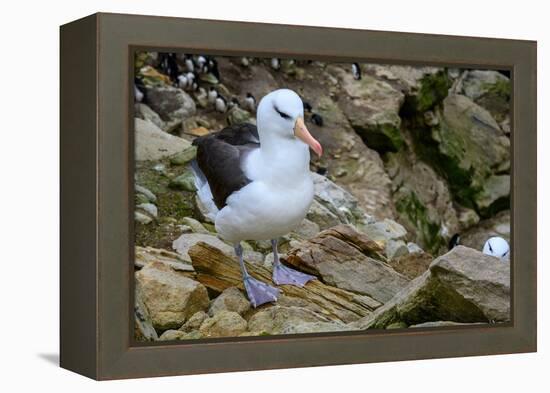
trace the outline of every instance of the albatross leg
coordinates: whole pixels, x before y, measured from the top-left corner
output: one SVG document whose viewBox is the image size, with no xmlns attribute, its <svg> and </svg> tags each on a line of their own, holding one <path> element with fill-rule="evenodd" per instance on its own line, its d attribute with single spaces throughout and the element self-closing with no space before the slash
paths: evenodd
<svg viewBox="0 0 550 393">
<path fill-rule="evenodd" d="M 279 285 L 288 284 L 303 287 L 307 282 L 312 280 L 317 277 L 297 271 L 284 265 L 280 262 L 278 253 L 277 248 L 277 240 L 273 239 L 271 242 L 273 250 L 274 255 L 273 270 L 273 280 L 275 284 Z"/>
<path fill-rule="evenodd" d="M 248 273 L 244 263 L 242 246 L 238 243 L 234 248 L 239 261 L 245 288 L 250 302 L 254 308 L 255 308 L 265 303 L 278 301 L 279 289 L 273 287 L 260 281 L 255 279 Z"/>
</svg>

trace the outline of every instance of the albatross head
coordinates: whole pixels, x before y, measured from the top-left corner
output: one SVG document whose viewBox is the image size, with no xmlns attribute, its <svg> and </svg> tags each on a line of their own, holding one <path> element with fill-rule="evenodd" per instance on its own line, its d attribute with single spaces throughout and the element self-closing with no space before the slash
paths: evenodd
<svg viewBox="0 0 550 393">
<path fill-rule="evenodd" d="M 299 140 L 307 145 L 320 157 L 322 153 L 322 147 L 318 141 L 310 134 L 304 122 L 303 105 L 302 101 L 298 95 L 293 91 L 288 89 L 280 89 L 272 92 L 262 98 L 257 110 L 257 115 L 258 129 L 261 139 L 275 141 L 280 138 L 290 140 Z"/>
</svg>

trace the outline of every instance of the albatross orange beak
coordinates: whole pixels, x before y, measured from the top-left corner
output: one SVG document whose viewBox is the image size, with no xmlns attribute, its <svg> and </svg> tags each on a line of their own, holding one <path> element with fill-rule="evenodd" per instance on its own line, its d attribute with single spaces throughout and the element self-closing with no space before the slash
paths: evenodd
<svg viewBox="0 0 550 393">
<path fill-rule="evenodd" d="M 302 117 L 298 117 L 295 123 L 294 131 L 294 135 L 309 146 L 319 157 L 321 157 L 323 150 L 321 145 L 310 133 L 306 126 Z"/>
</svg>

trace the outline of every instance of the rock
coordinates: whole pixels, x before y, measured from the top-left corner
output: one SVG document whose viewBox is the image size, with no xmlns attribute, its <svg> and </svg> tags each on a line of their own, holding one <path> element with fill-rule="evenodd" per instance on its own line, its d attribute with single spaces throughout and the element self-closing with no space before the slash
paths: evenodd
<svg viewBox="0 0 550 393">
<path fill-rule="evenodd" d="M 192 266 L 176 253 L 167 250 L 150 247 L 145 247 L 135 246 L 135 267 L 142 268 L 148 264 L 154 262 L 162 263 L 177 271 L 188 272 L 193 272 L 194 270 Z"/>
<path fill-rule="evenodd" d="M 206 229 L 204 225 L 197 220 L 191 217 L 184 217 L 182 220 L 185 225 L 189 226 L 192 232 L 195 233 L 207 234 L 211 234 L 211 232 Z"/>
<path fill-rule="evenodd" d="M 323 315 L 331 320 L 347 323 L 358 319 L 371 313 L 375 308 L 379 307 L 380 303 L 370 297 L 350 292 L 324 284 L 318 280 L 309 281 L 304 287 L 288 285 L 283 285 L 279 287 L 282 297 L 293 298 L 300 302 L 301 306 L 307 308 L 323 310 Z M 198 272 L 197 279 L 207 287 L 216 292 L 221 292 L 230 287 L 238 287 L 242 292 L 244 289 L 239 265 L 236 259 L 229 257 L 219 250 L 205 243 L 199 242 L 189 249 L 194 268 Z M 261 265 L 246 263 L 248 272 L 255 278 L 271 285 L 272 272 Z"/>
<path fill-rule="evenodd" d="M 166 124 L 165 131 L 172 131 L 175 127 L 180 126 L 184 119 L 194 115 L 196 111 L 196 106 L 194 101 L 187 93 L 180 89 L 170 86 L 146 86 L 146 92 L 147 102 L 154 111 L 159 114 L 162 119 Z"/>
<path fill-rule="evenodd" d="M 358 205 L 358 201 L 352 194 L 323 176 L 313 173 L 314 191 L 315 189 L 314 200 L 338 218 L 339 222 L 345 224 L 349 223 L 361 226 L 373 221 L 372 217 L 368 216 Z M 316 222 L 317 216 L 308 213 L 308 218 L 322 227 L 323 221 Z M 328 216 L 324 214 L 319 215 L 324 219 Z"/>
<path fill-rule="evenodd" d="M 310 274 L 314 274 L 322 279 L 326 283 L 335 287 L 371 297 L 381 303 L 388 301 L 398 292 L 409 283 L 408 279 L 395 271 L 380 259 L 376 259 L 372 257 L 380 257 L 381 246 L 362 233 L 358 232 L 348 225 L 341 225 L 322 232 L 316 237 L 302 243 L 296 248 L 289 251 L 285 260 L 291 265 Z"/>
<path fill-rule="evenodd" d="M 427 78 L 432 78 L 445 70 L 441 68 L 436 67 L 420 66 L 394 65 L 386 65 L 367 63 L 361 65 L 362 70 L 373 75 L 378 78 L 386 81 L 395 88 L 401 91 L 408 97 L 413 97 L 418 95 Z"/>
<path fill-rule="evenodd" d="M 462 93 L 484 108 L 488 110 L 497 122 L 505 121 L 510 112 L 511 84 L 510 79 L 498 71 L 486 70 L 471 70 L 466 72 L 462 82 Z"/>
<path fill-rule="evenodd" d="M 218 249 L 225 254 L 232 255 L 233 251 L 233 248 L 215 236 L 210 234 L 194 233 L 184 234 L 174 241 L 172 245 L 173 249 L 180 255 L 181 255 L 186 262 L 192 262 L 188 252 L 191 247 L 199 242 L 203 242 L 208 244 Z"/>
<path fill-rule="evenodd" d="M 463 323 L 494 322 L 510 321 L 510 264 L 504 264 L 496 258 L 485 255 L 478 251 L 462 246 L 458 246 L 449 252 L 433 261 L 428 271 L 412 281 L 390 301 L 367 317 L 353 323 L 352 326 L 362 328 L 384 328 L 391 324 L 401 322 L 409 326 L 432 321 L 450 321 Z"/>
<path fill-rule="evenodd" d="M 404 100 L 404 95 L 389 84 L 370 75 L 364 74 L 361 80 L 355 80 L 350 72 L 346 72 L 339 67 L 329 67 L 338 77 L 341 81 L 342 88 L 347 96 L 339 103 L 352 126 L 363 139 L 368 147 L 380 152 L 393 151 L 399 150 L 403 144 L 403 140 L 400 130 L 401 120 L 399 116 L 399 110 Z"/>
<path fill-rule="evenodd" d="M 167 330 L 160 336 L 159 341 L 185 340 L 196 339 L 202 338 L 202 334 L 201 333 L 197 331 L 185 332 L 178 330 Z"/>
<path fill-rule="evenodd" d="M 391 259 L 391 258 L 405 254 L 409 249 L 405 250 L 406 246 L 404 240 L 407 235 L 407 230 L 400 224 L 390 219 L 386 219 L 381 221 L 377 221 L 360 227 L 361 231 L 365 233 L 370 239 L 376 242 L 383 247 L 385 256 Z"/>
<path fill-rule="evenodd" d="M 416 159 L 412 153 L 403 151 L 399 153 L 388 154 L 386 167 L 393 183 L 393 197 L 399 220 L 413 236 L 412 239 L 430 252 L 437 253 L 441 248 L 445 247 L 450 237 L 459 231 L 459 224 L 452 197 L 445 180 L 439 175 L 427 164 Z"/>
<path fill-rule="evenodd" d="M 135 211 L 134 214 L 135 220 L 140 223 L 145 225 L 150 224 L 153 220 L 150 216 L 141 212 L 137 211 Z"/>
<path fill-rule="evenodd" d="M 198 331 L 203 322 L 209 317 L 207 313 L 203 311 L 199 311 L 189 318 L 179 329 L 181 331 L 189 333 L 190 332 L 194 331 Z"/>
<path fill-rule="evenodd" d="M 461 230 L 467 229 L 475 225 L 480 221 L 480 217 L 475 211 L 475 210 L 462 207 L 457 208 L 457 215 L 459 223 Z"/>
<path fill-rule="evenodd" d="M 137 161 L 158 160 L 172 155 L 189 147 L 190 143 L 182 138 L 176 137 L 165 132 L 152 123 L 138 118 L 135 118 L 135 131 L 136 135 L 135 142 L 135 156 Z"/>
<path fill-rule="evenodd" d="M 184 165 L 186 164 L 195 158 L 196 154 L 196 148 L 195 146 L 191 146 L 169 158 L 172 165 Z"/>
<path fill-rule="evenodd" d="M 444 69 L 434 69 L 430 67 L 428 70 L 420 68 L 416 76 L 423 72 L 422 78 L 416 80 L 413 86 L 405 92 L 406 96 L 401 112 L 406 116 L 416 113 L 423 113 L 432 109 L 448 96 L 452 83 L 448 75 Z M 432 71 L 437 70 L 436 73 Z"/>
<path fill-rule="evenodd" d="M 143 301 L 141 289 L 139 285 L 136 285 L 135 290 L 135 304 L 134 308 L 135 328 L 135 336 L 136 340 L 141 341 L 156 341 L 158 338 L 157 332 L 155 331 L 151 317 L 148 310 Z"/>
<path fill-rule="evenodd" d="M 343 111 L 333 100 L 315 91 L 309 93 L 305 90 L 304 94 L 314 97 L 311 103 L 315 107 L 315 112 L 322 116 L 324 120 L 324 126 L 320 127 L 312 123 L 307 125 L 310 130 L 323 146 L 323 157 L 312 157 L 313 165 L 318 168 L 325 168 L 329 177 L 337 177 L 337 183 L 356 196 L 360 208 L 370 215 L 375 215 L 379 218 L 393 218 L 393 207 L 390 188 L 391 182 L 384 169 L 384 165 L 378 153 L 374 150 L 368 148 L 352 127 Z"/>
<path fill-rule="evenodd" d="M 190 128 L 192 129 L 187 129 L 184 131 L 185 133 L 186 134 L 199 137 L 199 136 L 203 136 L 209 134 L 210 132 L 207 128 L 200 126 L 201 127 Z"/>
<path fill-rule="evenodd" d="M 411 254 L 420 254 L 424 252 L 421 247 L 417 245 L 418 244 L 412 242 L 408 242 L 407 244 L 408 252 Z"/>
<path fill-rule="evenodd" d="M 196 192 L 195 179 L 193 174 L 191 171 L 187 171 L 182 174 L 172 179 L 169 184 L 169 187 L 176 190 L 181 190 L 191 192 Z"/>
<path fill-rule="evenodd" d="M 144 187 L 136 184 L 135 187 L 135 192 L 138 194 L 144 195 L 147 199 L 148 201 L 153 203 L 157 201 L 157 197 L 151 191 Z"/>
<path fill-rule="evenodd" d="M 385 253 L 388 259 L 394 259 L 408 254 L 409 250 L 406 243 L 402 240 L 393 240 L 391 239 L 386 242 Z"/>
<path fill-rule="evenodd" d="M 159 330 L 176 329 L 180 327 L 188 318 L 198 311 L 207 309 L 209 300 L 206 288 L 200 283 L 191 279 L 186 277 L 184 273 L 175 271 L 165 264 L 158 262 L 152 262 L 143 267 L 141 270 L 135 273 L 136 283 L 141 287 L 143 300 L 150 313 L 154 328 Z"/>
<path fill-rule="evenodd" d="M 222 310 L 212 317 L 205 320 L 202 324 L 199 330 L 203 337 L 234 337 L 239 335 L 247 330 L 247 323 L 237 312 Z"/>
<path fill-rule="evenodd" d="M 320 226 L 316 223 L 306 218 L 304 219 L 303 219 L 298 228 L 297 228 L 292 232 L 298 236 L 303 239 L 308 239 L 313 237 L 318 234 L 320 230 Z"/>
<path fill-rule="evenodd" d="M 321 230 L 329 228 L 340 224 L 341 222 L 339 217 L 334 213 L 326 207 L 316 200 L 314 199 L 311 205 L 306 217 L 311 221 L 315 223 L 319 226 Z"/>
<path fill-rule="evenodd" d="M 227 120 L 229 124 L 230 125 L 243 123 L 248 122 L 250 122 L 251 118 L 251 114 L 247 111 L 237 106 L 235 106 L 228 111 L 227 116 Z"/>
<path fill-rule="evenodd" d="M 409 247 L 409 253 L 389 260 L 388 263 L 394 270 L 411 280 L 421 275 L 427 271 L 433 259 L 432 255 L 425 252 L 417 246 L 416 246 L 413 253 Z M 413 242 L 408 244 L 414 244 Z"/>
<path fill-rule="evenodd" d="M 165 123 L 156 112 L 153 111 L 148 105 L 141 103 L 137 103 L 135 109 L 135 113 L 138 118 L 142 119 L 154 124 L 160 129 L 165 130 Z"/>
<path fill-rule="evenodd" d="M 474 249 L 481 251 L 485 243 L 489 238 L 497 236 L 503 238 L 510 243 L 511 238 L 510 227 L 511 229 L 510 211 L 508 210 L 499 213 L 492 218 L 480 221 L 479 224 L 462 233 L 461 238 L 461 244 Z"/>
<path fill-rule="evenodd" d="M 340 322 L 332 321 L 322 315 L 300 307 L 288 307 L 276 305 L 261 310 L 253 315 L 248 322 L 248 330 L 258 335 L 264 335 L 304 333 L 325 332 L 335 331 L 354 330 L 349 328 L 344 324 Z"/>
<path fill-rule="evenodd" d="M 235 312 L 242 316 L 251 309 L 250 303 L 243 293 L 239 289 L 235 287 L 229 287 L 222 292 L 212 303 L 209 309 L 208 313 L 211 317 L 223 311 L 230 311 Z"/>
<path fill-rule="evenodd" d="M 143 203 L 136 206 L 137 209 L 142 209 L 154 218 L 158 218 L 158 209 L 155 204 L 149 203 Z"/>
<path fill-rule="evenodd" d="M 481 209 L 485 200 L 476 196 L 490 195 L 495 183 L 487 180 L 496 173 L 510 170 L 510 141 L 489 113 L 465 96 L 455 94 L 449 96 L 443 101 L 443 110 L 438 112 L 441 120 L 440 126 L 432 129 L 432 137 L 438 144 L 437 150 L 442 157 L 436 160 L 442 172 L 448 177 L 451 190 L 457 201 L 465 206 L 474 205 Z M 491 211 L 491 207 L 487 207 L 485 211 Z M 482 201 L 482 206 L 477 205 Z"/>
<path fill-rule="evenodd" d="M 461 323 L 450 321 L 435 321 L 433 322 L 427 322 L 415 325 L 412 325 L 408 327 L 411 328 L 432 328 L 447 327 L 458 326 L 473 325 L 470 323 Z"/>
<path fill-rule="evenodd" d="M 490 216 L 492 212 L 487 210 L 499 210 L 503 207 L 505 208 L 509 206 L 510 200 L 510 192 L 511 182 L 510 175 L 494 175 L 486 179 L 482 191 L 476 196 L 475 201 L 480 211 L 485 213 L 484 216 Z"/>
</svg>

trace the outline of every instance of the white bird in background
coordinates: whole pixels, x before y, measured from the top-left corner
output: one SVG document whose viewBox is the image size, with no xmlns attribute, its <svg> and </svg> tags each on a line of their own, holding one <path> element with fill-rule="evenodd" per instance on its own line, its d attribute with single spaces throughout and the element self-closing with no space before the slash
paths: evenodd
<svg viewBox="0 0 550 393">
<path fill-rule="evenodd" d="M 215 222 L 216 230 L 223 239 L 233 243 L 240 263 L 244 285 L 251 304 L 255 307 L 267 302 L 276 301 L 279 294 L 278 289 L 253 278 L 248 273 L 243 260 L 243 253 L 240 242 L 244 240 L 271 240 L 274 255 L 273 282 L 278 285 L 287 284 L 302 286 L 316 277 L 285 267 L 279 260 L 277 248 L 277 239 L 296 228 L 304 218 L 313 200 L 314 188 L 309 166 L 310 158 L 309 147 L 320 156 L 323 148 L 309 132 L 303 120 L 303 103 L 296 93 L 287 89 L 272 91 L 260 101 L 257 111 L 257 127 L 246 123 L 229 126 L 217 133 L 197 138 L 193 143 L 197 148 L 197 157 L 193 164 L 198 197 L 207 208 L 209 217 Z"/>
<path fill-rule="evenodd" d="M 498 258 L 504 261 L 509 261 L 510 257 L 510 249 L 509 245 L 507 241 L 501 237 L 490 237 L 485 243 L 483 249 L 484 254 L 493 256 Z"/>
<path fill-rule="evenodd" d="M 208 94 L 208 101 L 209 103 L 214 105 L 218 96 L 218 92 L 216 90 L 212 85 L 209 89 Z"/>
</svg>

